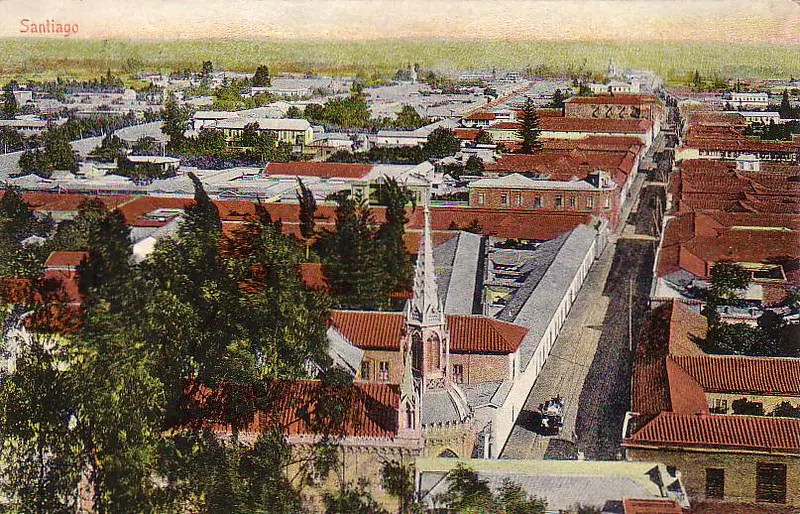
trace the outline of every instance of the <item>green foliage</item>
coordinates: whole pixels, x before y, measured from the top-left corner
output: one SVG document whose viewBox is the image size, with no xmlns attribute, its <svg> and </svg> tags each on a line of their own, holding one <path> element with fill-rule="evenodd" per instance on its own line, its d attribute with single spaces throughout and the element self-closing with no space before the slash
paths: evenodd
<svg viewBox="0 0 800 514">
<path fill-rule="evenodd" d="M 159 148 L 155 139 L 151 137 L 147 136 L 141 136 L 132 146 L 132 155 L 157 155 L 159 152 Z"/>
<path fill-rule="evenodd" d="M 19 110 L 18 103 L 13 93 L 15 84 L 13 81 L 7 84 L 3 89 L 3 106 L 0 112 L 0 119 L 14 119 Z"/>
<path fill-rule="evenodd" d="M 471 155 L 467 160 L 464 167 L 464 171 L 468 174 L 473 175 L 483 175 L 485 168 L 484 164 L 481 158 L 475 155 Z"/>
<path fill-rule="evenodd" d="M 101 162 L 115 162 L 120 156 L 125 154 L 125 149 L 123 141 L 115 135 L 108 133 L 103 139 L 100 146 L 93 150 L 90 156 Z"/>
<path fill-rule="evenodd" d="M 398 514 L 410 514 L 418 511 L 422 508 L 416 501 L 416 495 L 414 483 L 414 476 L 412 467 L 404 465 L 401 461 L 387 460 L 383 465 L 381 471 L 382 486 L 387 493 L 397 498 L 399 502 Z"/>
<path fill-rule="evenodd" d="M 384 283 L 381 289 L 388 294 L 407 291 L 411 289 L 413 277 L 413 267 L 404 241 L 405 231 L 405 225 L 408 221 L 406 210 L 407 205 L 413 203 L 415 197 L 406 187 L 399 185 L 394 178 L 385 177 L 379 196 L 381 204 L 386 205 L 386 222 L 380 229 L 377 234 L 382 269 L 379 274 L 383 278 Z"/>
<path fill-rule="evenodd" d="M 427 120 L 421 116 L 419 114 L 411 105 L 405 105 L 397 112 L 397 116 L 393 123 L 396 128 L 406 130 L 414 130 L 425 125 Z"/>
<path fill-rule="evenodd" d="M 522 110 L 521 127 L 518 132 L 518 136 L 521 141 L 519 153 L 529 154 L 542 150 L 542 143 L 539 138 L 540 136 L 539 122 L 535 104 L 532 99 L 527 97 Z"/>
<path fill-rule="evenodd" d="M 161 129 L 169 138 L 169 146 L 176 150 L 181 148 L 185 140 L 184 132 L 188 129 L 191 116 L 190 108 L 179 105 L 174 95 L 170 93 L 165 102 L 163 112 L 163 120 Z"/>
<path fill-rule="evenodd" d="M 737 298 L 740 291 L 748 287 L 750 280 L 750 273 L 730 261 L 718 261 L 711 268 L 710 275 L 709 302 L 713 304 L 729 303 Z"/>
<path fill-rule="evenodd" d="M 565 97 L 561 89 L 556 89 L 553 95 L 552 101 L 550 102 L 549 106 L 553 108 L 564 109 L 564 103 Z"/>
<path fill-rule="evenodd" d="M 315 119 L 338 127 L 347 128 L 363 128 L 371 125 L 371 117 L 366 100 L 363 95 L 358 94 L 354 94 L 344 98 L 335 98 L 327 101 L 319 114 L 319 118 L 309 118 L 312 114 L 316 116 L 315 107 L 309 114 L 309 107 L 315 104 L 310 104 L 306 108 L 306 117 L 310 119 Z"/>
<path fill-rule="evenodd" d="M 43 148 L 25 151 L 20 158 L 19 164 L 24 174 L 32 173 L 48 179 L 51 175 L 53 170 L 65 170 L 73 172 L 78 171 L 78 159 L 77 154 L 70 145 L 70 141 L 65 128 L 52 127 L 46 131 L 43 137 Z"/>
<path fill-rule="evenodd" d="M 717 354 L 742 355 L 771 355 L 774 351 L 774 344 L 761 329 L 742 323 L 719 323 L 710 327 L 703 347 L 707 352 Z"/>
<path fill-rule="evenodd" d="M 493 144 L 492 135 L 484 130 L 479 130 L 475 138 L 474 143 L 477 144 Z"/>
<path fill-rule="evenodd" d="M 519 484 L 507 479 L 503 483 L 495 495 L 493 494 L 486 480 L 482 479 L 471 469 L 461 462 L 447 474 L 448 491 L 445 495 L 445 500 L 450 510 L 457 513 L 486 514 L 490 513 L 507 514 L 544 514 L 546 507 L 546 502 L 535 497 L 530 497 Z"/>
<path fill-rule="evenodd" d="M 294 119 L 298 119 L 303 118 L 303 114 L 297 106 L 291 105 L 287 110 L 285 117 L 287 118 Z"/>
<path fill-rule="evenodd" d="M 213 72 L 213 65 L 212 61 L 208 60 L 202 62 L 201 75 L 204 77 L 209 77 Z"/>
<path fill-rule="evenodd" d="M 423 151 L 427 158 L 438 158 L 453 155 L 461 149 L 461 141 L 455 135 L 454 131 L 443 127 L 439 127 L 430 133 L 427 141 L 423 146 Z"/>
<path fill-rule="evenodd" d="M 271 78 L 269 70 L 267 66 L 262 65 L 257 68 L 255 73 L 251 81 L 252 86 L 259 87 L 267 87 L 271 86 Z"/>
<path fill-rule="evenodd" d="M 336 199 L 336 230 L 325 235 L 321 243 L 321 247 L 326 274 L 330 280 L 332 291 L 338 304 L 343 308 L 370 310 L 388 307 L 388 300 L 382 288 L 382 277 L 381 252 L 376 240 L 375 220 L 367 204 L 362 199 L 339 193 Z"/>
</svg>

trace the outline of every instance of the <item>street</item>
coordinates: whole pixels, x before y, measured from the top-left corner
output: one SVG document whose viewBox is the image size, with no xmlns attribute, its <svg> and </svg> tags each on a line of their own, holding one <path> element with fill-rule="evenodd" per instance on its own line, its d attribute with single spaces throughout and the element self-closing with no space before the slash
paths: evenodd
<svg viewBox="0 0 800 514">
<path fill-rule="evenodd" d="M 630 403 L 631 343 L 635 346 L 636 339 L 647 308 L 656 245 L 654 215 L 659 201 L 663 207 L 664 191 L 663 185 L 644 182 L 625 222 L 621 224 L 602 255 L 591 269 L 548 358 L 527 400 L 500 458 L 537 459 L 554 454 L 559 438 L 574 442 L 588 460 L 612 460 L 618 458 L 623 420 Z M 559 436 L 539 435 L 535 429 L 537 405 L 557 395 L 562 395 L 565 405 L 564 426 Z M 669 166 L 669 162 L 659 162 L 659 168 Z"/>
</svg>

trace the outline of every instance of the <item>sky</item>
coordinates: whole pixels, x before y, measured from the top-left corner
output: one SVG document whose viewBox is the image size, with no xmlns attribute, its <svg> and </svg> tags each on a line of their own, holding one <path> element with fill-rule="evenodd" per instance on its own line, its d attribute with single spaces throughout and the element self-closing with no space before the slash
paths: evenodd
<svg viewBox="0 0 800 514">
<path fill-rule="evenodd" d="M 206 38 L 317 39 L 449 38 L 531 40 L 676 41 L 800 44 L 800 0 L 35 0 L 0 0 L 0 37 L 30 37 L 35 34 L 21 32 L 32 23 L 77 24 L 78 31 L 66 37 L 83 38 L 187 39 Z"/>
</svg>

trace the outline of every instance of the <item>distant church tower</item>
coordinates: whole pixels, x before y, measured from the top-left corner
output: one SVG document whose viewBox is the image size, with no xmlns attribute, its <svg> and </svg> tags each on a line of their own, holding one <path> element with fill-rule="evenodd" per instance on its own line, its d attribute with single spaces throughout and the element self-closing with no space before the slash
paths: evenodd
<svg viewBox="0 0 800 514">
<path fill-rule="evenodd" d="M 429 204 L 426 196 L 424 210 L 424 229 L 415 269 L 413 291 L 413 297 L 406 304 L 406 323 L 405 358 L 409 359 L 413 376 L 420 381 L 422 391 L 441 389 L 450 385 L 449 369 L 450 353 L 450 341 L 443 306 L 439 297 L 435 274 Z"/>
</svg>

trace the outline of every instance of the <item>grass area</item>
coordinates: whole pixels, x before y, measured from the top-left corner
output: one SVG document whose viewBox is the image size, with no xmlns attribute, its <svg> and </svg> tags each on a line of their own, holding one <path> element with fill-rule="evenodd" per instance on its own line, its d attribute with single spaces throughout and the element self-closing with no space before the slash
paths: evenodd
<svg viewBox="0 0 800 514">
<path fill-rule="evenodd" d="M 610 59 L 623 67 L 652 69 L 671 82 L 686 80 L 697 68 L 705 77 L 784 78 L 800 74 L 800 46 L 775 46 L 748 44 L 649 43 L 443 40 L 302 41 L 276 40 L 198 40 L 165 41 L 0 38 L 0 79 L 19 78 L 51 79 L 56 76 L 82 78 L 93 77 L 110 68 L 113 72 L 134 73 L 139 71 L 197 69 L 203 60 L 211 59 L 217 69 L 253 72 L 258 64 L 267 64 L 274 72 L 305 72 L 384 77 L 392 75 L 400 66 L 419 62 L 424 68 L 447 72 L 490 69 L 529 69 L 568 74 L 582 70 L 597 73 L 605 72 Z"/>
</svg>

